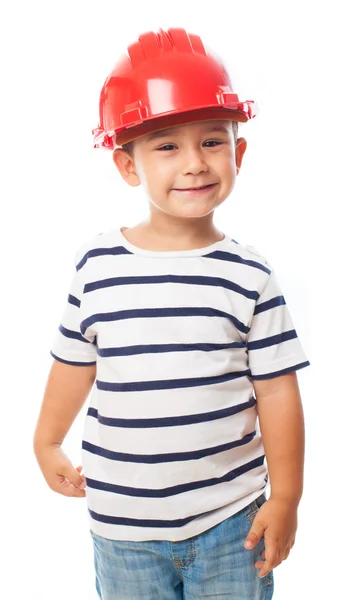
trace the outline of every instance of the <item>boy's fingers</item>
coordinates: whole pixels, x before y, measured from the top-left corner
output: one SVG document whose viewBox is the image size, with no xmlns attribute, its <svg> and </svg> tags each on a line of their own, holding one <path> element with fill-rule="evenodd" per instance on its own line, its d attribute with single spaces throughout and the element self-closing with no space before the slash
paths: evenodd
<svg viewBox="0 0 362 600">
<path fill-rule="evenodd" d="M 288 557 L 290 552 L 290 548 L 287 548 L 284 554 L 283 560 L 286 560 Z"/>
<path fill-rule="evenodd" d="M 264 531 L 264 525 L 256 519 L 254 519 L 252 526 L 249 532 L 245 541 L 244 546 L 247 549 L 251 549 L 256 546 L 257 543 L 259 542 L 263 535 Z"/>
<path fill-rule="evenodd" d="M 79 489 L 83 489 L 87 486 L 86 485 L 84 474 L 81 474 L 82 481 L 79 487 L 81 488 Z M 80 474 L 83 469 L 82 465 L 77 467 L 76 468 L 76 469 Z"/>
<path fill-rule="evenodd" d="M 86 486 L 85 478 L 79 474 L 78 470 L 73 467 L 71 463 L 62 468 L 60 473 L 58 473 L 56 482 L 53 489 L 59 493 L 66 496 L 77 497 L 84 497 L 85 493 L 84 489 Z"/>
<path fill-rule="evenodd" d="M 82 467 L 77 467 L 77 469 L 74 469 L 72 465 L 70 465 L 65 469 L 63 474 L 68 480 L 74 486 L 81 489 L 84 489 L 86 484 L 85 485 L 85 480 L 83 476 L 82 477 L 78 471 L 78 469 Z"/>
<path fill-rule="evenodd" d="M 266 561 L 262 561 L 261 560 L 257 561 L 254 565 L 257 569 L 261 569 L 264 566 L 265 562 Z"/>
<path fill-rule="evenodd" d="M 85 491 L 84 489 L 80 489 L 76 487 L 66 479 L 62 477 L 62 481 L 59 482 L 56 491 L 68 497 L 85 497 Z"/>
<path fill-rule="evenodd" d="M 258 576 L 261 578 L 267 575 L 276 565 L 274 565 L 270 564 L 266 559 L 262 564 L 263 565 L 258 565 L 258 568 L 260 568 Z"/>
<path fill-rule="evenodd" d="M 281 560 L 279 560 L 279 552 L 276 543 L 270 540 L 269 540 L 267 544 L 265 553 L 266 559 L 264 563 L 259 572 L 259 577 L 263 577 L 267 575 L 271 570 L 280 564 Z"/>
<path fill-rule="evenodd" d="M 80 498 L 84 498 L 85 494 L 85 490 L 78 488 L 80 487 L 73 484 L 75 483 L 69 481 L 69 477 L 65 475 L 58 475 L 56 483 L 53 489 L 60 494 L 64 496 L 68 496 Z"/>
</svg>

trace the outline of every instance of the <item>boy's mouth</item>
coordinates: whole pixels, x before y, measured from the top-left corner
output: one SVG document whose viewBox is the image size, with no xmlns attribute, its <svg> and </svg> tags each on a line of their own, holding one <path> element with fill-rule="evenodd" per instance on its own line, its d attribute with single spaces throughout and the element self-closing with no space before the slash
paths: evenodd
<svg viewBox="0 0 362 600">
<path fill-rule="evenodd" d="M 197 187 L 183 188 L 174 188 L 175 191 L 182 191 L 180 192 L 189 191 L 198 191 L 214 187 L 217 184 L 208 184 L 206 185 Z"/>
</svg>

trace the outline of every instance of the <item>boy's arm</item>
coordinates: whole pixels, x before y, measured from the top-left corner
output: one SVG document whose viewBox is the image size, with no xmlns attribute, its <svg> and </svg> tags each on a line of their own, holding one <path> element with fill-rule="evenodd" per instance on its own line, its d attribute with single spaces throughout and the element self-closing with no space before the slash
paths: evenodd
<svg viewBox="0 0 362 600">
<path fill-rule="evenodd" d="M 60 446 L 69 430 L 72 424 L 85 402 L 93 385 L 96 375 L 96 365 L 84 366 L 73 366 L 54 360 L 49 374 L 44 396 L 33 439 L 35 453 L 45 446 Z"/>
<path fill-rule="evenodd" d="M 264 380 L 252 380 L 255 392 L 261 433 L 267 461 L 271 488 L 271 497 L 285 499 L 298 505 L 302 495 L 303 487 L 304 441 L 304 421 L 302 404 L 298 384 L 296 372 Z"/>
<path fill-rule="evenodd" d="M 255 562 L 255 567 L 259 569 L 259 577 L 264 577 L 274 568 L 287 558 L 294 543 L 297 526 L 297 511 L 303 488 L 304 442 L 304 423 L 303 412 L 296 373 L 292 373 L 265 380 L 253 380 L 259 417 L 260 428 L 270 476 L 271 492 L 269 500 L 262 505 L 255 517 L 244 544 L 245 548 L 252 550 L 264 534 L 265 550 L 261 555 L 262 559 Z"/>
<path fill-rule="evenodd" d="M 34 452 L 44 477 L 49 486 L 52 490 L 65 496 L 84 497 L 86 482 L 81 473 L 82 466 L 75 468 L 62 449 L 61 445 L 74 420 L 84 403 L 95 380 L 96 365 L 82 366 L 73 366 L 54 360 L 49 374 L 41 409 L 33 439 Z"/>
</svg>

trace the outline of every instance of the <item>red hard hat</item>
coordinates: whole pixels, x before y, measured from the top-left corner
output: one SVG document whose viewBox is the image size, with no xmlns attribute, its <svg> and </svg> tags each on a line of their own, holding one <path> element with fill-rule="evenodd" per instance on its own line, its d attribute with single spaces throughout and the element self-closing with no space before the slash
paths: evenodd
<svg viewBox="0 0 362 600">
<path fill-rule="evenodd" d="M 258 110 L 254 101 L 240 102 L 237 94 L 232 91 L 229 76 L 219 59 L 207 52 L 199 36 L 187 33 L 183 28 L 164 30 L 160 29 L 159 33 L 150 32 L 140 35 L 139 40 L 128 47 L 127 52 L 117 63 L 103 85 L 100 97 L 100 118 L 99 127 L 93 130 L 95 147 L 114 149 L 116 141 L 119 146 L 142 135 L 175 125 L 197 121 L 221 119 L 244 122 L 256 116 Z"/>
</svg>

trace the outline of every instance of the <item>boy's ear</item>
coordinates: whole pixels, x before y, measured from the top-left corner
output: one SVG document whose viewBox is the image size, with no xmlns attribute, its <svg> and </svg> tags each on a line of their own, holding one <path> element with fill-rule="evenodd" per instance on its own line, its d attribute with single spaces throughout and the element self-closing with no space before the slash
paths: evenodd
<svg viewBox="0 0 362 600">
<path fill-rule="evenodd" d="M 236 168 L 237 173 L 240 173 L 239 172 L 244 154 L 246 150 L 247 145 L 247 141 L 243 138 L 238 138 L 236 144 L 235 154 Z"/>
<path fill-rule="evenodd" d="M 140 180 L 138 176 L 136 171 L 133 157 L 122 148 L 118 148 L 113 151 L 113 161 L 122 177 L 129 185 L 135 187 L 140 185 Z"/>
</svg>

